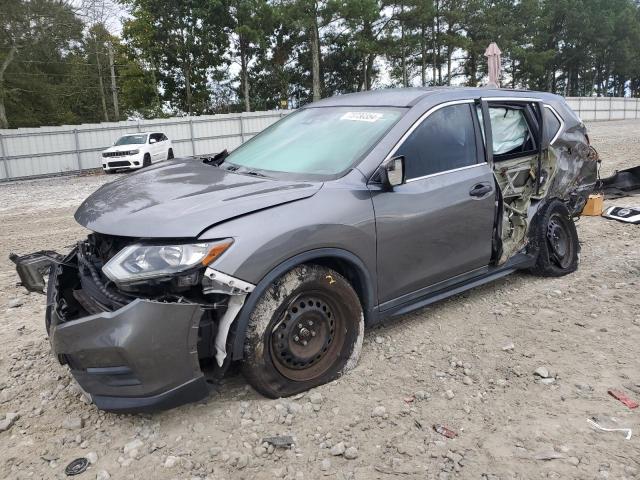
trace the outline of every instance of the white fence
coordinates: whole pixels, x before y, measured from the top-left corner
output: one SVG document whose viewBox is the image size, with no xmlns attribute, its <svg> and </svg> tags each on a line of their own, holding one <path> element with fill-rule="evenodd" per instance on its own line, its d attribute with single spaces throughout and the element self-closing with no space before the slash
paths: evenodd
<svg viewBox="0 0 640 480">
<path fill-rule="evenodd" d="M 153 120 L 129 121 L 69 126 L 12 129 L 0 130 L 0 181 L 15 178 L 39 176 L 92 169 L 101 167 L 100 151 L 113 144 L 116 139 L 123 134 L 147 131 L 162 131 L 173 141 L 175 157 L 216 153 L 226 148 L 231 150 L 287 114 L 289 111 L 266 111 L 237 114 L 227 114 L 191 117 L 181 117 Z"/>
<path fill-rule="evenodd" d="M 636 98 L 604 97 L 567 97 L 566 100 L 569 105 L 580 117 L 583 121 L 601 121 L 631 119 L 636 119 L 640 118 L 640 99 Z"/>
<path fill-rule="evenodd" d="M 108 147 L 122 134 L 154 130 L 162 131 L 173 141 L 175 156 L 201 155 L 215 153 L 225 148 L 233 149 L 289 112 L 287 111 L 266 111 L 237 114 L 228 114 L 192 117 L 180 117 L 167 119 L 119 122 L 70 126 L 31 128 L 0 130 L 0 181 L 16 178 L 46 175 L 97 168 L 101 166 L 100 151 Z M 584 121 L 599 121 L 640 118 L 640 99 L 607 97 L 567 97 L 567 102 Z"/>
</svg>

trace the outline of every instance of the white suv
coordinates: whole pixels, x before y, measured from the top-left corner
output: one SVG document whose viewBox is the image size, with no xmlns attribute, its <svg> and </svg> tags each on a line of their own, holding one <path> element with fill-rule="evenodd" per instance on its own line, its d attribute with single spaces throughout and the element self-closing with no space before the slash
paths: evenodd
<svg viewBox="0 0 640 480">
<path fill-rule="evenodd" d="M 165 134 L 158 132 L 148 132 L 146 133 L 129 134 L 121 137 L 110 147 L 102 152 L 102 162 L 103 170 L 107 173 L 113 173 L 117 170 L 126 169 L 138 169 L 149 165 L 153 162 L 161 160 L 174 158 L 172 143 Z"/>
</svg>

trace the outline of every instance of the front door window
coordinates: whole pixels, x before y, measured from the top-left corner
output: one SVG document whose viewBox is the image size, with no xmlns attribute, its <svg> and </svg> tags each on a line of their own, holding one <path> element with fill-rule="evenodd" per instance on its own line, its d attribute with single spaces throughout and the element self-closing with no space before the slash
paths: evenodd
<svg viewBox="0 0 640 480">
<path fill-rule="evenodd" d="M 476 139 L 470 104 L 458 104 L 444 107 L 432 113 L 413 131 L 397 150 L 396 155 L 405 156 L 407 181 L 438 173 L 473 165 L 477 163 L 476 146 Z"/>
</svg>

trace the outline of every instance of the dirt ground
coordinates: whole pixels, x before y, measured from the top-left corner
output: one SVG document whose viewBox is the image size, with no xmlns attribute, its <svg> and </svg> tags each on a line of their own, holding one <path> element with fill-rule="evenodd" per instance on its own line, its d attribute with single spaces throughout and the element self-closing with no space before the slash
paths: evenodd
<svg viewBox="0 0 640 480">
<path fill-rule="evenodd" d="M 250 389 L 239 374 L 231 375 L 206 402 L 152 415 L 116 415 L 103 413 L 87 403 L 68 372 L 51 356 L 44 328 L 44 296 L 23 293 L 7 254 L 64 248 L 87 233 L 73 219 L 73 211 L 90 192 L 114 177 L 100 176 L 70 177 L 0 184 L 0 478 L 65 478 L 64 467 L 73 459 L 86 456 L 94 463 L 77 479 L 323 479 L 527 479 L 544 478 L 609 479 L 640 478 L 640 408 L 632 411 L 606 393 L 616 387 L 640 402 L 640 327 L 640 227 L 593 217 L 579 219 L 578 229 L 582 245 L 581 265 L 577 273 L 558 279 L 541 279 L 522 273 L 473 290 L 368 332 L 359 366 L 340 380 L 293 399 L 267 400 Z M 591 124 L 591 139 L 603 158 L 602 174 L 640 164 L 640 121 Z M 263 448 L 262 438 L 279 434 L 292 435 L 296 445 L 290 449 Z M 634 431 L 629 441 L 622 432 L 596 432 L 586 420 L 595 417 L 604 427 L 628 427 Z M 432 430 L 433 424 L 445 424 L 459 435 L 450 440 Z M 637 197 L 612 202 L 618 205 L 639 205 Z M 542 366 L 551 378 L 543 380 L 533 373 Z"/>
</svg>

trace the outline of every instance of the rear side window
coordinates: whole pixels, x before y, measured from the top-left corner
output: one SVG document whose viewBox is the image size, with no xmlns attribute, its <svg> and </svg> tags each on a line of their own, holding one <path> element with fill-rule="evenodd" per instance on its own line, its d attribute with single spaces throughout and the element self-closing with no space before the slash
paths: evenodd
<svg viewBox="0 0 640 480">
<path fill-rule="evenodd" d="M 461 104 L 444 107 L 432 113 L 413 131 L 397 150 L 395 155 L 405 157 L 406 176 L 408 180 L 476 164 L 477 160 L 476 139 L 470 104 Z"/>
<path fill-rule="evenodd" d="M 561 127 L 560 121 L 554 112 L 550 108 L 546 107 L 544 109 L 544 124 L 543 128 L 545 132 L 546 137 L 550 143 L 559 131 Z"/>
<path fill-rule="evenodd" d="M 490 112 L 493 142 L 493 151 L 494 155 L 500 155 L 512 153 L 517 150 L 522 150 L 529 137 L 529 131 L 527 123 L 522 110 L 518 110 L 505 108 L 490 108 Z"/>
<path fill-rule="evenodd" d="M 537 153 L 537 149 L 532 127 L 527 117 L 525 106 L 495 105 L 489 105 L 490 123 L 491 121 L 493 155 L 494 161 L 499 161 L 527 156 Z M 483 127 L 482 111 L 479 107 L 477 110 L 480 123 Z"/>
</svg>

